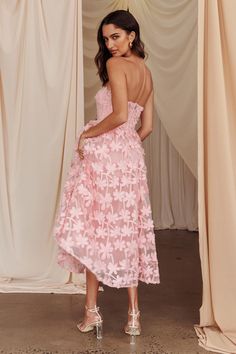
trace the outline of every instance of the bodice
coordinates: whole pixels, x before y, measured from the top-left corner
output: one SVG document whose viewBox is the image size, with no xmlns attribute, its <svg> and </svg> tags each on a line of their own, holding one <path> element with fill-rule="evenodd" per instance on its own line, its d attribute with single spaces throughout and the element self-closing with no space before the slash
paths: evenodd
<svg viewBox="0 0 236 354">
<path fill-rule="evenodd" d="M 111 90 L 106 86 L 104 86 L 98 90 L 95 96 L 96 105 L 97 111 L 97 120 L 101 120 L 103 119 L 113 111 L 112 103 L 112 99 Z M 140 115 L 144 108 L 145 107 L 143 107 L 137 103 L 132 101 L 128 101 L 128 121 L 123 125 L 125 126 L 134 129 L 139 119 Z"/>
</svg>

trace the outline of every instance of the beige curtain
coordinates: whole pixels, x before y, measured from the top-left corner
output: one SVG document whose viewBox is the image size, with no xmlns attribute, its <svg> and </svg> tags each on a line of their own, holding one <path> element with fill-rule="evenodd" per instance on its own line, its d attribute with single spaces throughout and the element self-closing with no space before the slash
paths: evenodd
<svg viewBox="0 0 236 354">
<path fill-rule="evenodd" d="M 0 291 L 52 292 L 85 292 L 83 279 L 73 284 L 67 284 L 70 273 L 65 271 L 56 264 L 56 244 L 52 236 L 53 222 L 62 186 L 71 158 L 75 137 L 84 122 L 83 91 L 82 20 L 81 1 L 33 0 L 16 1 L 2 0 L 0 4 L 0 112 L 1 116 L 0 137 L 0 244 Z"/>
<path fill-rule="evenodd" d="M 236 294 L 236 219 L 235 215 L 236 207 L 236 75 L 236 47 L 235 38 L 236 24 L 235 20 L 236 4 L 235 0 L 199 0 L 199 39 L 198 44 L 199 56 L 198 85 L 199 89 L 198 96 L 199 121 L 198 126 L 199 137 L 198 142 L 199 164 L 198 168 L 199 192 L 199 221 L 200 251 L 203 280 L 203 301 L 200 311 L 200 324 L 194 327 L 199 338 L 199 344 L 207 350 L 222 353 L 236 353 L 236 308 L 235 304 Z"/>
<path fill-rule="evenodd" d="M 85 118 L 86 122 L 95 117 L 95 105 L 94 96 L 100 85 L 93 59 L 97 51 L 96 32 L 101 19 L 108 13 L 117 9 L 126 9 L 129 5 L 129 10 L 136 18 L 140 25 L 141 35 L 145 45 L 145 49 L 149 55 L 147 63 L 152 72 L 155 88 L 155 99 L 154 128 L 151 136 L 144 142 L 154 222 L 156 229 L 187 229 L 193 231 L 198 230 L 197 172 L 197 0 L 174 1 L 158 0 L 127 1 L 107 0 L 85 0 L 83 4 L 84 69 L 85 87 Z"/>
<path fill-rule="evenodd" d="M 82 45 L 82 1 L 78 0 L 43 0 L 25 1 L 1 0 L 0 5 L 0 110 L 1 117 L 0 134 L 0 221 L 0 292 L 84 292 L 84 278 L 63 270 L 56 264 L 56 244 L 51 235 L 56 211 L 67 172 L 70 164 L 75 137 L 84 122 L 83 61 L 84 57 L 85 87 L 85 121 L 94 119 L 95 111 L 94 95 L 100 85 L 93 59 L 97 50 L 96 33 L 98 24 L 107 13 L 116 9 L 129 7 L 140 23 L 142 36 L 149 56 L 147 63 L 152 71 L 156 90 L 155 105 L 154 130 L 150 138 L 144 143 L 149 174 L 149 182 L 155 227 L 197 230 L 197 203 L 196 154 L 195 144 L 196 138 L 196 104 L 195 100 L 196 82 L 195 78 L 196 62 L 196 0 L 177 1 L 129 1 L 89 0 L 83 1 L 83 49 Z M 170 120 L 176 127 L 171 131 Z"/>
</svg>

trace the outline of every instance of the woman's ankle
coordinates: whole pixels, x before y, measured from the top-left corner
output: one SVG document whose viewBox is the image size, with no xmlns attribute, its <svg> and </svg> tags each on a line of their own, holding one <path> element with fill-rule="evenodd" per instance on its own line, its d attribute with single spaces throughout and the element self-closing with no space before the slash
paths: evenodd
<svg viewBox="0 0 236 354">
<path fill-rule="evenodd" d="M 139 312 L 139 308 L 138 305 L 134 305 L 136 306 L 131 306 L 133 307 L 129 306 L 128 311 L 128 313 L 135 313 Z"/>
<path fill-rule="evenodd" d="M 92 309 L 96 309 L 97 308 L 97 304 L 92 302 L 89 302 L 85 304 L 85 309 L 87 310 Z"/>
</svg>

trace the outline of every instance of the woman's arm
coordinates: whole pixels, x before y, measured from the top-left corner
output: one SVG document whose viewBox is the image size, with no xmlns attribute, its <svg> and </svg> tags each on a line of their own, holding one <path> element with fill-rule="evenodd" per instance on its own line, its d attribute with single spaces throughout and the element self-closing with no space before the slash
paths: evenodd
<svg viewBox="0 0 236 354">
<path fill-rule="evenodd" d="M 140 117 L 141 121 L 141 125 L 137 132 L 140 137 L 141 141 L 142 141 L 152 132 L 153 120 L 153 115 L 154 97 L 154 93 L 153 88 L 145 104 L 143 112 L 142 112 Z"/>
<path fill-rule="evenodd" d="M 126 122 L 128 118 L 128 103 L 127 90 L 126 77 L 124 69 L 124 62 L 122 58 L 111 57 L 107 60 L 106 65 L 109 81 L 112 93 L 112 100 L 113 112 L 96 125 L 83 132 L 82 135 L 85 138 L 91 138 L 107 132 L 113 129 Z"/>
</svg>

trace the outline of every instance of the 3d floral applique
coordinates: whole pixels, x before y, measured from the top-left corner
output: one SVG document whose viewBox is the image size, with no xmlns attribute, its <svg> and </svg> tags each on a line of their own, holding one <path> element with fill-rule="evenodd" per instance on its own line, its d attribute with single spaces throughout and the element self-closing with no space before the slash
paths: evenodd
<svg viewBox="0 0 236 354">
<path fill-rule="evenodd" d="M 63 192 L 54 232 L 58 245 L 58 264 L 71 271 L 81 273 L 87 267 L 96 275 L 97 279 L 110 286 L 119 287 L 137 286 L 139 280 L 149 283 L 160 283 L 159 272 L 155 243 L 154 227 L 152 218 L 144 157 L 144 149 L 135 128 L 143 108 L 136 103 L 128 102 L 128 121 L 120 126 L 97 137 L 87 139 L 84 148 L 85 159 L 80 160 L 76 151 L 79 135 L 76 139 L 73 156 Z M 83 129 L 87 129 L 91 126 L 96 124 L 112 112 L 111 93 L 105 88 L 101 88 L 95 96 L 97 107 L 97 119 L 89 122 Z"/>
</svg>

